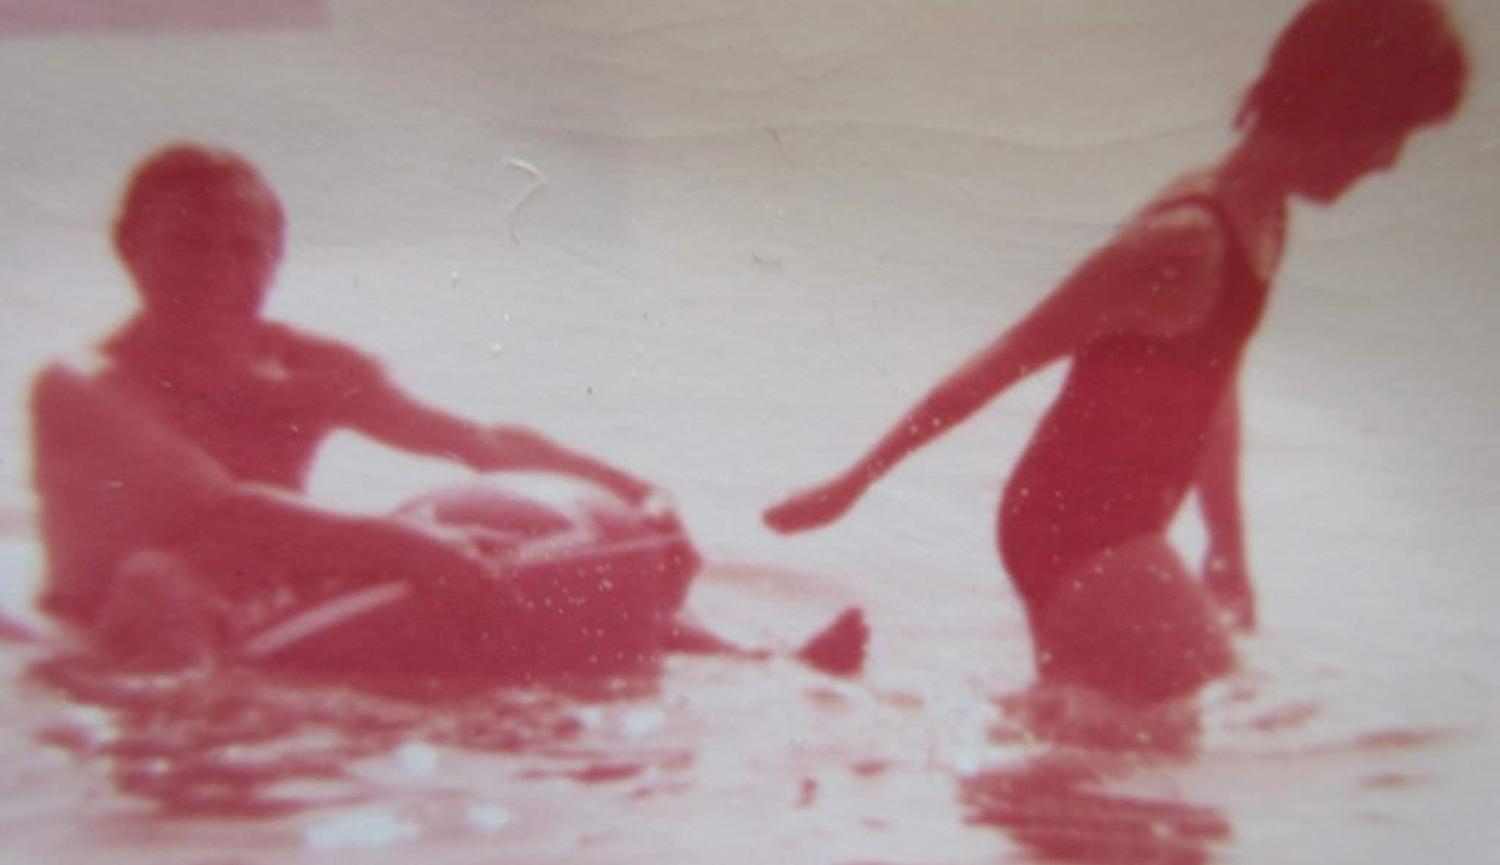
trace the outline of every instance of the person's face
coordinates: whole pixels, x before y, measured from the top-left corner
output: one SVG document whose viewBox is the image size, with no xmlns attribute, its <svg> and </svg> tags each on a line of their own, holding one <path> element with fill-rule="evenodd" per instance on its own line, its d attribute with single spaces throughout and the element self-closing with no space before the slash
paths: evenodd
<svg viewBox="0 0 1500 865">
<path fill-rule="evenodd" d="M 126 255 L 148 303 L 154 312 L 196 318 L 245 318 L 257 315 L 281 253 L 282 240 L 279 222 L 270 208 L 269 192 L 248 180 L 215 188 L 172 193 L 145 204 L 127 242 Z"/>
<path fill-rule="evenodd" d="M 1407 129 L 1390 129 L 1323 137 L 1299 143 L 1296 148 L 1289 149 L 1287 158 L 1292 162 L 1293 192 L 1312 201 L 1325 204 L 1337 201 L 1360 180 L 1371 174 L 1388 170 L 1396 164 L 1409 134 Z"/>
</svg>

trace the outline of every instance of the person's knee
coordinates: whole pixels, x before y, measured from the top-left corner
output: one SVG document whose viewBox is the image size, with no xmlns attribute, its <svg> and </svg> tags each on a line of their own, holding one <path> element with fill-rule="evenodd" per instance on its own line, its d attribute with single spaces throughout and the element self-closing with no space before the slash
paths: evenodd
<svg viewBox="0 0 1500 865">
<path fill-rule="evenodd" d="M 95 645 L 112 662 L 145 669 L 172 669 L 190 666 L 206 659 L 219 643 L 213 597 L 186 560 L 177 555 L 159 550 L 140 550 L 126 557 L 116 568 L 103 604 L 96 617 L 92 635 Z"/>
<path fill-rule="evenodd" d="M 1155 701 L 1185 696 L 1234 667 L 1234 658 L 1229 639 L 1203 589 L 1189 575 L 1163 540 L 1149 539 L 1100 552 L 1062 578 L 1047 602 L 1036 609 L 1033 616 L 1040 671 L 1045 678 L 1082 684 L 1132 701 Z"/>
</svg>

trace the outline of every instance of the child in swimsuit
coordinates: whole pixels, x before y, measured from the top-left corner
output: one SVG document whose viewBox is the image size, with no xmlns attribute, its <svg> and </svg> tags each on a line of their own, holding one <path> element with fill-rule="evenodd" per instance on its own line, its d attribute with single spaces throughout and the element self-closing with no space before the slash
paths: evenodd
<svg viewBox="0 0 1500 865">
<path fill-rule="evenodd" d="M 834 521 L 904 457 L 967 418 L 1018 380 L 1062 358 L 1072 361 L 1067 378 L 1004 489 L 997 531 L 1001 560 L 1026 608 L 1040 681 L 1084 688 L 1123 703 L 1148 705 L 1189 695 L 1234 665 L 1225 624 L 1249 630 L 1257 618 L 1242 532 L 1237 476 L 1239 411 L 1235 383 L 1244 351 L 1258 324 L 1282 249 L 1288 198 L 1330 205 L 1361 178 L 1392 166 L 1412 131 L 1450 118 L 1460 101 L 1467 73 L 1462 48 L 1441 7 L 1431 0 L 1315 0 L 1300 13 L 1274 46 L 1264 74 L 1248 93 L 1237 122 L 1244 138 L 1215 169 L 1176 182 L 1130 220 L 1026 317 L 940 382 L 851 468 L 767 511 L 766 522 L 780 532 L 802 531 Z M 1209 539 L 1206 559 L 1196 576 L 1167 541 L 1168 525 L 1191 491 L 1200 499 Z"/>
<path fill-rule="evenodd" d="M 475 424 L 418 402 L 397 388 L 374 361 L 351 347 L 261 319 L 260 310 L 283 249 L 283 212 L 275 196 L 251 164 L 230 153 L 184 144 L 150 157 L 132 177 L 114 231 L 114 243 L 142 298 L 140 312 L 99 346 L 97 369 L 81 370 L 56 363 L 39 374 L 33 390 L 35 474 L 50 572 L 40 604 L 48 613 L 89 635 L 113 656 L 159 667 L 189 662 L 223 641 L 226 631 L 243 634 L 263 609 L 332 586 L 392 580 L 443 592 L 494 583 L 497 557 L 482 526 L 459 530 L 405 518 L 352 516 L 318 508 L 301 497 L 318 445 L 335 429 L 352 429 L 398 449 L 457 461 L 477 470 L 545 470 L 587 479 L 638 505 L 653 492 L 645 482 L 521 428 Z"/>
</svg>

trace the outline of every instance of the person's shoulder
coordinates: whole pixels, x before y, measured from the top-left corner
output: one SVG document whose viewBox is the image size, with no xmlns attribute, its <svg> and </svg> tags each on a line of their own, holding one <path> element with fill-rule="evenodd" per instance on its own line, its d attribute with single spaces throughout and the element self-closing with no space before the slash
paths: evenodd
<svg viewBox="0 0 1500 865">
<path fill-rule="evenodd" d="M 1221 197 L 1220 178 L 1216 170 L 1197 170 L 1180 175 L 1161 188 L 1155 196 L 1148 201 L 1142 212 L 1146 213 L 1183 207 L 1195 207 L 1206 210 L 1214 208 Z"/>
<path fill-rule="evenodd" d="M 43 426 L 73 416 L 91 416 L 100 410 L 109 411 L 108 406 L 134 405 L 137 401 L 128 388 L 122 387 L 116 375 L 116 367 L 108 357 L 97 352 L 75 352 L 52 360 L 39 369 L 30 382 L 29 405 L 35 422 Z"/>
<path fill-rule="evenodd" d="M 1224 249 L 1226 227 L 1220 212 L 1218 191 L 1212 174 L 1194 173 L 1183 177 L 1170 184 L 1122 225 L 1119 239 L 1126 244 L 1146 250 L 1182 255 L 1209 261 L 1217 261 Z"/>
<path fill-rule="evenodd" d="M 1219 210 L 1213 176 L 1205 174 L 1189 174 L 1170 184 L 1119 225 L 1109 245 L 1110 254 L 1124 264 L 1156 269 L 1184 270 L 1188 275 L 1202 274 L 1205 268 L 1215 268 L 1222 258 L 1225 247 L 1225 226 Z"/>
<path fill-rule="evenodd" d="M 83 380 L 99 379 L 115 368 L 116 364 L 107 354 L 95 349 L 82 349 L 69 352 L 54 358 L 41 368 L 37 378 L 48 376 L 67 376 Z"/>
<path fill-rule="evenodd" d="M 43 365 L 32 378 L 31 391 L 33 401 L 45 399 L 47 395 L 61 392 L 79 395 L 108 388 L 110 383 L 110 373 L 115 370 L 115 363 L 106 355 L 96 350 L 78 350 L 55 358 Z"/>
<path fill-rule="evenodd" d="M 1226 241 L 1224 224 L 1215 207 L 1211 181 L 1194 176 L 1175 183 L 1122 224 L 1098 263 L 1112 276 L 1121 300 L 1117 324 L 1132 331 L 1166 339 L 1198 327 L 1210 314 L 1222 289 Z"/>
</svg>

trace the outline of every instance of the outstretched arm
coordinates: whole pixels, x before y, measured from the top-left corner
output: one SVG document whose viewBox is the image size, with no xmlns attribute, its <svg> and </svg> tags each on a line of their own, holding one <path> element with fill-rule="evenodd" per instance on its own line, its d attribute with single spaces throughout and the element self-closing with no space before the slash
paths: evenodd
<svg viewBox="0 0 1500 865">
<path fill-rule="evenodd" d="M 1195 206 L 1132 223 L 1113 242 L 1088 259 L 1056 291 L 1015 326 L 944 379 L 896 423 L 859 461 L 832 480 L 796 495 L 766 512 L 765 520 L 775 531 L 790 532 L 808 529 L 836 520 L 874 483 L 902 459 L 967 418 L 1013 383 L 1106 334 L 1132 332 L 1166 337 L 1196 326 L 1212 307 L 1219 283 L 1217 270 L 1222 252 L 1219 227 Z"/>
<path fill-rule="evenodd" d="M 632 502 L 641 502 L 654 490 L 649 484 L 598 460 L 566 448 L 522 426 L 484 426 L 424 404 L 402 392 L 366 360 L 366 371 L 359 376 L 364 382 L 350 398 L 345 412 L 348 425 L 386 444 L 410 452 L 456 460 L 480 471 L 509 470 L 533 470 L 552 471 L 585 478 L 608 488 Z"/>
<path fill-rule="evenodd" d="M 1078 340 L 1070 331 L 1067 294 L 1058 294 L 1038 308 L 1033 314 L 950 374 L 899 419 L 879 441 L 854 464 L 828 482 L 799 493 L 767 511 L 763 517 L 770 527 L 781 532 L 802 531 L 834 521 L 850 508 L 865 490 L 905 457 L 972 415 L 990 400 L 1024 376 L 1067 354 Z"/>
<path fill-rule="evenodd" d="M 1203 565 L 1203 576 L 1210 593 L 1221 605 L 1236 627 L 1253 631 L 1256 621 L 1255 599 L 1246 556 L 1239 485 L 1240 424 L 1237 393 L 1231 384 L 1213 421 L 1197 478 L 1200 504 L 1208 536 L 1208 542 Z"/>
</svg>

